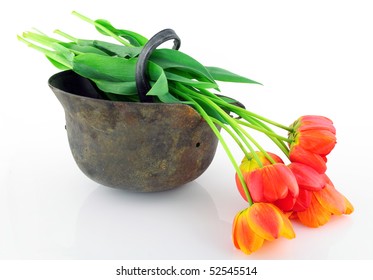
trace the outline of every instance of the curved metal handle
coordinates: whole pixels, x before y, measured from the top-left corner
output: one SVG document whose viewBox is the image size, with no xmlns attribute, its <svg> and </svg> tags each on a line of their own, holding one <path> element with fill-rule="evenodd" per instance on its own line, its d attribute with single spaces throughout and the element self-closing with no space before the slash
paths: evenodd
<svg viewBox="0 0 373 280">
<path fill-rule="evenodd" d="M 153 97 L 146 95 L 151 88 L 148 78 L 147 68 L 148 60 L 154 50 L 160 45 L 165 42 L 174 39 L 174 44 L 173 49 L 178 50 L 181 43 L 180 39 L 176 33 L 171 29 L 164 29 L 153 36 L 145 45 L 139 55 L 138 60 L 136 66 L 136 85 L 138 94 L 141 102 L 154 102 Z"/>
</svg>

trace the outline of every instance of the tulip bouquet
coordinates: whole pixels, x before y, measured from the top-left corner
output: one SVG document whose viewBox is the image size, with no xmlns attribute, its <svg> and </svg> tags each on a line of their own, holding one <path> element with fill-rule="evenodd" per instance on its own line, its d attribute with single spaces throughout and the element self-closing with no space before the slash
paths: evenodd
<svg viewBox="0 0 373 280">
<path fill-rule="evenodd" d="M 149 58 L 148 73 L 151 87 L 147 95 L 152 97 L 153 102 L 182 103 L 192 106 L 205 120 L 217 137 L 236 171 L 235 182 L 239 192 L 248 204 L 247 208 L 239 212 L 234 218 L 232 235 L 234 246 L 247 254 L 257 251 L 263 244 L 265 240 L 271 241 L 281 236 L 290 239 L 295 237 L 291 221 L 297 221 L 309 227 L 318 227 L 327 223 L 333 215 L 351 214 L 354 206 L 335 187 L 326 174 L 327 157 L 336 144 L 336 130 L 331 120 L 325 117 L 311 115 L 301 116 L 289 126 L 281 124 L 250 111 L 242 106 L 234 99 L 220 95 L 217 81 L 260 84 L 252 80 L 218 67 L 206 67 L 188 55 L 173 49 L 156 49 Z M 79 39 L 59 30 L 55 32 L 65 38 L 66 42 L 50 37 L 39 31 L 27 32 L 17 38 L 29 46 L 45 54 L 49 61 L 61 70 L 70 69 L 95 83 L 103 98 L 119 101 L 138 102 L 135 78 L 135 68 L 140 54 L 149 40 L 135 32 L 116 28 L 105 20 L 92 20 L 76 12 L 72 12 L 78 17 L 94 25 L 99 32 L 116 40 L 119 44 L 97 40 Z M 266 150 L 252 135 L 253 130 L 266 135 L 278 148 L 283 158 Z M 243 152 L 242 164 L 237 163 L 228 145 L 220 131 L 225 131 Z M 284 131 L 283 136 L 274 130 Z"/>
</svg>

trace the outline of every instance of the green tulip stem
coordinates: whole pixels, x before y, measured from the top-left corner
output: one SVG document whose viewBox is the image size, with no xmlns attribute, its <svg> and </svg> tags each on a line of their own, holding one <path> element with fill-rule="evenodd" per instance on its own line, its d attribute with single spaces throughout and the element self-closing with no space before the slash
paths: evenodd
<svg viewBox="0 0 373 280">
<path fill-rule="evenodd" d="M 229 148 L 227 144 L 219 131 L 211 118 L 202 107 L 198 102 L 197 102 L 189 95 L 185 93 L 180 90 L 174 88 L 173 91 L 184 99 L 192 103 L 195 108 L 208 124 L 215 134 L 219 140 L 226 153 L 232 164 L 236 172 L 245 193 L 245 194 L 250 207 L 253 203 L 252 199 L 242 173 Z"/>
<path fill-rule="evenodd" d="M 247 140 L 246 137 L 251 141 L 252 137 L 247 137 L 247 133 L 245 138 L 245 135 L 244 131 L 235 121 L 235 119 L 230 116 L 220 107 L 214 102 L 205 96 L 201 95 L 202 94 L 197 93 L 186 86 L 180 85 L 180 89 L 186 92 L 194 98 L 199 100 L 203 102 L 208 106 L 214 110 L 226 121 L 242 140 L 247 147 L 250 151 L 253 157 L 256 161 L 257 162 L 259 167 L 263 167 L 263 165 L 259 157 L 253 148 Z"/>
<path fill-rule="evenodd" d="M 215 103 L 222 105 L 228 109 L 242 117 L 245 115 L 258 119 L 267 123 L 285 130 L 291 132 L 294 130 L 290 127 L 279 123 L 262 116 L 233 104 L 227 102 L 221 99 L 217 99 Z M 207 94 L 207 95 L 211 94 L 208 90 L 204 89 L 200 89 L 201 93 Z"/>
<path fill-rule="evenodd" d="M 227 125 L 226 125 L 222 122 L 215 118 L 211 117 L 210 117 L 214 123 L 224 129 L 232 138 L 240 148 L 243 152 L 246 158 L 249 158 L 250 156 L 249 152 L 247 150 L 235 133 L 230 129 L 229 129 Z"/>
</svg>

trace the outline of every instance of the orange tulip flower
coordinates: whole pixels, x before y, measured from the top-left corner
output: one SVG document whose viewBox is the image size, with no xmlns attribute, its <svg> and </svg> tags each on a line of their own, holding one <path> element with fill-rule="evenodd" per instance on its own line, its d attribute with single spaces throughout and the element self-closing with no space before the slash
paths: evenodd
<svg viewBox="0 0 373 280">
<path fill-rule="evenodd" d="M 301 223 L 307 226 L 312 227 L 318 227 L 323 225 L 327 223 L 330 219 L 332 215 L 350 214 L 354 211 L 354 207 L 346 197 L 336 190 L 333 184 L 328 177 L 324 174 L 326 183 L 324 188 L 319 191 L 315 191 L 311 192 L 311 201 L 309 206 L 306 210 L 298 212 L 294 212 L 292 216 L 298 218 Z"/>
<path fill-rule="evenodd" d="M 234 219 L 232 232 L 233 238 L 233 242 L 236 248 L 247 254 L 251 254 L 261 248 L 265 240 L 271 241 L 276 239 L 281 236 L 290 239 L 294 238 L 295 234 L 291 223 L 287 217 L 279 208 L 272 204 L 266 203 L 254 203 L 253 205 L 237 214 Z"/>
<path fill-rule="evenodd" d="M 320 173 L 324 173 L 326 170 L 326 157 L 333 149 L 336 143 L 335 128 L 331 120 L 322 116 L 303 116 L 292 124 L 293 131 L 288 135 L 291 140 L 289 156 L 291 161 L 305 164 L 310 166 Z"/>
</svg>

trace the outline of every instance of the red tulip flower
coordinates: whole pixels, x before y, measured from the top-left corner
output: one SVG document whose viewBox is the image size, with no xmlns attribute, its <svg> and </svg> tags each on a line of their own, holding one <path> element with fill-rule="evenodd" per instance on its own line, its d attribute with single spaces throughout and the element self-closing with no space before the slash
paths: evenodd
<svg viewBox="0 0 373 280">
<path fill-rule="evenodd" d="M 277 239 L 281 236 L 290 239 L 294 238 L 295 234 L 291 223 L 285 214 L 280 209 L 273 205 L 268 203 L 255 203 L 248 208 L 238 213 L 234 218 L 232 233 L 234 246 L 247 254 L 251 254 L 261 248 L 265 240 L 271 241 Z"/>
<path fill-rule="evenodd" d="M 258 162 L 251 153 L 248 157 L 244 157 L 239 167 L 244 177 L 251 172 L 260 168 L 260 166 Z M 260 161 L 261 166 L 266 166 L 271 164 L 271 161 L 261 152 L 256 152 L 257 157 Z M 236 184 L 238 189 L 242 197 L 247 201 L 247 198 L 237 174 L 238 173 L 235 174 Z M 273 153 L 267 152 L 267 153 L 275 162 L 279 163 L 283 163 L 282 159 Z"/>
<path fill-rule="evenodd" d="M 250 159 L 244 159 L 240 167 L 253 202 L 264 202 L 275 203 L 280 200 L 288 198 L 286 206 L 280 203 L 277 205 L 284 211 L 290 211 L 289 207 L 292 208 L 295 202 L 299 192 L 298 184 L 294 175 L 290 169 L 284 164 L 280 158 L 274 155 L 275 164 L 263 158 L 260 159 L 263 164 L 260 168 L 254 158 Z M 243 198 L 247 200 L 244 191 L 240 182 L 237 178 L 237 173 L 236 176 L 236 181 L 238 189 Z M 258 154 L 262 156 L 262 154 L 258 152 Z"/>
</svg>

